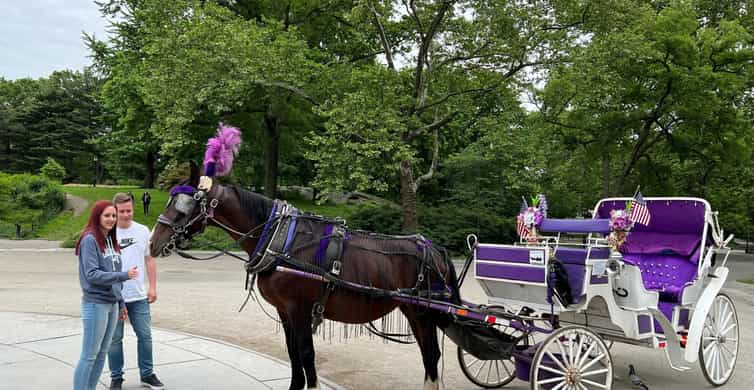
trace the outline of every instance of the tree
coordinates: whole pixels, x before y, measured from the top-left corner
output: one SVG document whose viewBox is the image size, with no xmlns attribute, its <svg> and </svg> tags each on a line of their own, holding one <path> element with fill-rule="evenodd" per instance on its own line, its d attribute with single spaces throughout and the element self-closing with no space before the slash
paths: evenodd
<svg viewBox="0 0 754 390">
<path fill-rule="evenodd" d="M 54 159 L 48 156 L 46 164 L 41 167 L 40 172 L 41 174 L 49 179 L 54 181 L 61 182 L 66 175 L 65 168 L 61 165 Z"/>
<path fill-rule="evenodd" d="M 364 1 L 342 18 L 351 22 L 379 48 L 380 60 L 332 70 L 346 76 L 342 92 L 335 93 L 325 101 L 319 112 L 327 118 L 325 133 L 311 136 L 312 151 L 307 156 L 314 160 L 317 171 L 316 184 L 330 191 L 346 188 L 385 191 L 397 181 L 400 197 L 404 231 L 415 231 L 417 224 L 417 195 L 422 185 L 435 178 L 443 155 L 474 138 L 474 131 L 484 131 L 475 126 L 482 118 L 494 116 L 515 97 L 518 84 L 525 76 L 547 64 L 557 62 L 569 44 L 569 33 L 582 21 L 579 13 L 559 12 L 551 2 L 513 3 L 478 1 L 420 1 L 384 2 Z"/>
<path fill-rule="evenodd" d="M 656 179 L 656 183 L 671 183 L 668 177 L 656 177 L 664 172 L 692 172 L 696 179 L 685 182 L 692 185 L 688 192 L 701 195 L 716 170 L 727 162 L 747 160 L 751 152 L 743 134 L 751 132 L 750 119 L 742 103 L 751 90 L 751 74 L 754 55 L 752 36 L 745 28 L 752 22 L 740 13 L 712 12 L 704 7 L 720 5 L 702 1 L 662 3 L 646 2 L 629 8 L 629 2 L 614 8 L 622 11 L 600 14 L 602 19 L 586 25 L 581 35 L 589 37 L 586 47 L 574 53 L 573 62 L 552 69 L 551 77 L 541 95 L 542 120 L 551 125 L 561 142 L 577 146 L 594 160 L 601 163 L 602 196 L 624 194 L 636 184 Z M 679 189 L 671 185 L 663 190 Z"/>
</svg>

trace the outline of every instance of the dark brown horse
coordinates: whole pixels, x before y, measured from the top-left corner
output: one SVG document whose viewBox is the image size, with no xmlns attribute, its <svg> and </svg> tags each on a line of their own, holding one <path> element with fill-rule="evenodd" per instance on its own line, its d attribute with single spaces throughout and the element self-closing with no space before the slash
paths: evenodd
<svg viewBox="0 0 754 390">
<path fill-rule="evenodd" d="M 437 364 L 440 357 L 436 327 L 445 327 L 450 319 L 444 314 L 384 297 L 336 286 L 324 301 L 325 283 L 285 272 L 276 271 L 274 266 L 258 273 L 258 288 L 264 298 L 275 306 L 284 328 L 287 348 L 292 370 L 290 389 L 318 388 L 312 333 L 313 309 L 317 303 L 324 303 L 324 318 L 345 323 L 358 324 L 376 320 L 398 307 L 407 319 L 421 352 L 425 369 L 424 389 L 438 389 L 438 375 Z M 348 230 L 340 251 L 341 269 L 337 279 L 389 291 L 411 291 L 426 295 L 433 287 L 422 290 L 421 286 L 439 285 L 449 293 L 449 300 L 460 303 L 455 272 L 444 251 L 418 236 L 395 237 Z M 190 197 L 186 195 L 199 187 L 198 170 L 194 167 L 190 178 L 182 188 L 184 193 L 175 192 L 155 227 L 151 238 L 150 251 L 154 257 L 168 254 L 172 248 L 202 231 L 206 225 L 215 225 L 227 231 L 254 260 L 260 236 L 275 204 L 272 200 L 248 191 L 215 183 Z M 322 219 L 304 217 L 298 219 L 291 248 L 285 252 L 292 260 L 316 269 L 322 268 L 320 239 L 328 234 L 327 225 Z M 253 232 L 250 237 L 239 240 L 246 232 Z M 321 272 L 332 274 L 329 266 Z M 286 262 L 288 267 L 297 268 Z"/>
</svg>

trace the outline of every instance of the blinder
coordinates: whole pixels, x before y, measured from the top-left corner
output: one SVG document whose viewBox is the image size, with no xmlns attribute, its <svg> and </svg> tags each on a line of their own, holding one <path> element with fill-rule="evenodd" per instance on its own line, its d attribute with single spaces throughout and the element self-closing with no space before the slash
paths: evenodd
<svg viewBox="0 0 754 390">
<path fill-rule="evenodd" d="M 209 203 L 205 192 L 200 190 L 192 193 L 178 192 L 169 200 L 168 205 L 172 204 L 176 211 L 183 215 L 174 221 L 161 213 L 158 218 L 157 222 L 171 228 L 173 232 L 169 242 L 162 248 L 166 255 L 173 251 L 177 247 L 180 249 L 187 249 L 194 234 L 200 234 L 206 227 L 208 218 L 212 218 L 214 209 L 219 203 L 217 199 L 211 199 Z M 188 231 L 188 228 L 198 221 L 201 224 L 200 229 L 193 234 Z M 198 205 L 201 211 L 192 219 Z"/>
</svg>

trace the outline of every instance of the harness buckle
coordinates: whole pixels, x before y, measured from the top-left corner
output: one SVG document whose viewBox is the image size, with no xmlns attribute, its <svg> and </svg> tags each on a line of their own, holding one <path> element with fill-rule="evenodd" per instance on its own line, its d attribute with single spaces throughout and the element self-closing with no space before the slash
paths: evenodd
<svg viewBox="0 0 754 390">
<path fill-rule="evenodd" d="M 209 205 L 212 209 L 216 208 L 219 203 L 218 199 L 217 198 L 213 198 L 210 202 Z"/>
<path fill-rule="evenodd" d="M 338 260 L 334 260 L 333 263 L 332 267 L 331 274 L 338 276 L 340 275 L 342 263 Z"/>
<path fill-rule="evenodd" d="M 204 192 L 202 191 L 196 191 L 193 196 L 194 200 L 198 201 L 201 200 L 204 196 Z"/>
</svg>

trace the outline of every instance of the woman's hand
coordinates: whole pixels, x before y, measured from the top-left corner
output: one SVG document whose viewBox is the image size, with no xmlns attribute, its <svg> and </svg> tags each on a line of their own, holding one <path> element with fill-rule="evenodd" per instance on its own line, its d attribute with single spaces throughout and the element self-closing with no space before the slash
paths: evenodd
<svg viewBox="0 0 754 390">
<path fill-rule="evenodd" d="M 118 318 L 119 320 L 123 321 L 127 318 L 127 314 L 128 312 L 126 308 L 122 308 L 120 311 Z"/>
<path fill-rule="evenodd" d="M 129 279 L 135 279 L 138 275 L 138 271 L 136 265 L 128 270 L 128 275 Z"/>
</svg>

